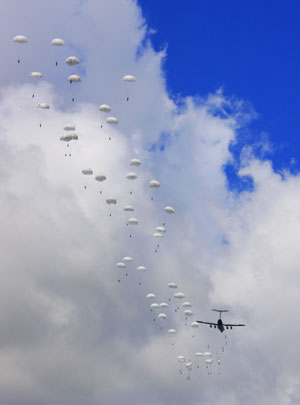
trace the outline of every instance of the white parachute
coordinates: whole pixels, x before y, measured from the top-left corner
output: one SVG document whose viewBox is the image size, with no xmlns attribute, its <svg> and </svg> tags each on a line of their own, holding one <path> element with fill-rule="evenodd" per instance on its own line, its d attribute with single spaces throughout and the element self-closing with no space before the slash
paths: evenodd
<svg viewBox="0 0 300 405">
<path fill-rule="evenodd" d="M 93 170 L 90 168 L 86 168 L 88 169 L 83 169 L 82 172 L 82 174 L 87 175 L 93 175 Z"/>
<path fill-rule="evenodd" d="M 65 59 L 65 62 L 67 65 L 72 67 L 78 65 L 80 62 L 78 58 L 74 56 L 69 56 L 69 57 Z"/>
<path fill-rule="evenodd" d="M 123 257 L 122 261 L 125 262 L 132 262 L 133 260 L 133 258 L 129 256 L 124 256 L 126 257 Z"/>
<path fill-rule="evenodd" d="M 54 38 L 51 42 L 52 45 L 60 47 L 65 45 L 65 43 L 63 39 L 58 38 Z"/>
<path fill-rule="evenodd" d="M 184 293 L 180 292 L 176 293 L 172 296 L 175 298 L 179 299 L 183 299 L 185 297 Z"/>
<path fill-rule="evenodd" d="M 126 267 L 125 263 L 121 262 L 118 262 L 116 265 L 117 268 L 120 268 L 125 269 Z"/>
<path fill-rule="evenodd" d="M 136 82 L 136 77 L 132 75 L 124 75 L 123 77 L 123 81 L 130 82 Z"/>
<path fill-rule="evenodd" d="M 99 111 L 103 112 L 108 113 L 111 111 L 111 107 L 110 106 L 106 104 L 103 104 L 99 106 Z"/>
<path fill-rule="evenodd" d="M 113 125 L 117 125 L 118 123 L 118 119 L 116 117 L 110 116 L 112 117 L 108 117 L 106 120 L 107 123 Z"/>
<path fill-rule="evenodd" d="M 149 183 L 149 187 L 151 188 L 158 189 L 160 188 L 160 183 L 156 180 L 151 180 Z"/>
<path fill-rule="evenodd" d="M 154 293 L 150 293 L 146 295 L 147 300 L 148 299 L 152 299 L 156 298 L 156 295 Z"/>
<path fill-rule="evenodd" d="M 133 172 L 129 172 L 126 176 L 126 178 L 130 180 L 134 180 L 138 178 L 137 174 Z"/>
<path fill-rule="evenodd" d="M 29 78 L 42 78 L 43 76 L 41 72 L 32 72 L 29 74 Z"/>
<path fill-rule="evenodd" d="M 177 284 L 173 282 L 169 282 L 171 283 L 168 283 L 168 287 L 171 288 L 177 289 L 175 288 L 177 288 Z"/>
<path fill-rule="evenodd" d="M 140 167 L 141 165 L 141 161 L 139 159 L 133 158 L 135 159 L 131 159 L 130 164 L 130 166 Z"/>
<path fill-rule="evenodd" d="M 131 205 L 127 205 L 122 209 L 126 212 L 133 212 L 134 211 L 134 207 L 130 206 Z"/>
<path fill-rule="evenodd" d="M 170 206 L 166 206 L 164 209 L 164 211 L 170 214 L 174 214 L 175 213 L 175 209 L 174 208 Z"/>
<path fill-rule="evenodd" d="M 97 175 L 96 174 L 95 179 L 96 181 L 101 182 L 105 181 L 107 179 L 105 174 L 101 173 Z"/>
<path fill-rule="evenodd" d="M 138 225 L 138 220 L 135 218 L 129 218 L 127 222 L 129 225 Z"/>
</svg>

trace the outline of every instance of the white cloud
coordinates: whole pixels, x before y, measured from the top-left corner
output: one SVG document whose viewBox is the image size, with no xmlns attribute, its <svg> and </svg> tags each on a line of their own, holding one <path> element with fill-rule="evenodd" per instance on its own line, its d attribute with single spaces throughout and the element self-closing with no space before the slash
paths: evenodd
<svg viewBox="0 0 300 405">
<path fill-rule="evenodd" d="M 7 63 L 2 65 L 0 115 L 1 142 L 0 193 L 2 213 L 0 307 L 1 353 L 0 403 L 11 404 L 82 404 L 137 404 L 196 403 L 240 404 L 265 403 L 292 404 L 299 400 L 299 357 L 297 349 L 298 267 L 299 177 L 285 173 L 284 178 L 274 173 L 271 165 L 245 154 L 240 176 L 250 175 L 255 181 L 255 191 L 235 196 L 227 189 L 223 166 L 232 158 L 227 146 L 235 141 L 238 128 L 250 119 L 242 103 L 226 99 L 220 91 L 203 99 L 188 97 L 179 108 L 167 95 L 161 65 L 166 52 L 156 53 L 149 42 L 143 47 L 142 42 L 148 29 L 134 1 L 79 1 L 65 2 L 18 2 L 17 7 L 2 1 L 0 12 L 7 24 L 1 25 L 2 53 L 7 55 Z M 245 321 L 247 327 L 228 333 L 227 346 L 223 335 L 203 326 L 194 331 L 187 326 L 182 312 L 175 312 L 173 299 L 164 325 L 150 311 L 145 294 L 155 291 L 158 302 L 167 301 L 171 294 L 167 287 L 169 281 L 175 281 L 193 305 L 194 319 L 212 319 L 211 306 L 230 307 L 229 321 Z M 56 54 L 48 42 L 56 36 L 65 38 L 67 46 L 60 56 L 78 55 L 82 61 L 79 71 L 83 78 L 72 104 L 66 76 L 72 71 L 62 62 L 55 68 Z M 214 374 L 209 377 L 202 362 L 197 365 L 192 353 L 207 350 L 208 343 L 212 353 L 218 352 L 222 359 L 221 376 L 214 364 Z M 103 120 L 97 107 L 104 102 L 110 103 L 120 122 L 118 128 L 100 127 Z M 194 361 L 191 383 L 179 375 L 177 358 L 180 353 Z M 59 139 L 67 122 L 75 123 L 79 139 L 67 147 Z M 30 40 L 23 52 L 21 64 L 16 64 L 16 48 L 10 39 L 20 33 L 27 35 Z M 128 216 L 120 209 L 127 203 L 133 203 L 140 226 L 130 231 L 126 223 Z M 137 156 L 144 162 L 134 183 L 126 179 L 130 159 Z M 122 275 L 120 284 L 115 264 L 126 255 L 134 256 L 135 262 L 128 265 L 128 276 Z M 166 221 L 167 233 L 155 254 L 156 243 L 151 236 L 155 227 Z M 107 181 L 101 184 L 80 174 L 85 166 L 107 175 Z M 125 73 L 136 74 L 137 80 L 130 91 L 130 102 L 125 102 L 128 90 L 121 79 Z M 32 84 L 27 77 L 30 70 L 42 70 L 45 80 L 37 85 Z M 165 331 L 174 325 L 178 331 L 173 347 Z M 160 191 L 151 192 L 147 183 L 153 178 L 160 179 Z M 116 196 L 118 204 L 110 209 L 104 202 L 108 196 Z M 166 205 L 175 206 L 176 214 L 171 218 L 161 209 Z M 49 103 L 50 111 L 40 111 L 35 106 L 41 101 Z M 140 276 L 135 272 L 136 265 L 144 265 L 150 270 Z M 163 152 L 159 148 L 161 141 L 167 145 Z"/>
</svg>

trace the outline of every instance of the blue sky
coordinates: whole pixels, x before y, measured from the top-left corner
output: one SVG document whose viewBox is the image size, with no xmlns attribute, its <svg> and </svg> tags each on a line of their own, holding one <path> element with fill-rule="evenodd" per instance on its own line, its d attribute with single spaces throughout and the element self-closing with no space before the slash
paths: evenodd
<svg viewBox="0 0 300 405">
<path fill-rule="evenodd" d="M 237 97 L 251 104 L 258 116 L 246 130 L 242 130 L 238 144 L 233 147 L 233 154 L 238 158 L 242 145 L 269 141 L 272 150 L 265 154 L 265 158 L 271 159 L 275 171 L 280 171 L 284 168 L 289 168 L 293 173 L 300 169 L 299 110 L 299 95 L 300 91 L 299 72 L 300 4 L 295 1 L 255 1 L 242 2 L 238 0 L 222 1 L 205 1 L 191 0 L 187 2 L 175 2 L 171 0 L 138 0 L 149 27 L 157 31 L 152 37 L 153 46 L 158 50 L 167 46 L 167 57 L 165 63 L 165 68 L 168 91 L 172 94 L 203 96 L 222 87 L 227 97 Z M 235 170 L 230 166 L 226 171 L 233 186 L 239 188 L 244 188 L 234 175 Z"/>
</svg>

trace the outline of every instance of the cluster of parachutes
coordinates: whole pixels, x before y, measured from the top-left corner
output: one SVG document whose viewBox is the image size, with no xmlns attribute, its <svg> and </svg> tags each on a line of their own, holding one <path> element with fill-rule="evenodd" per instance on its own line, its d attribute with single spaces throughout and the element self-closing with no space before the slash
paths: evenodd
<svg viewBox="0 0 300 405">
<path fill-rule="evenodd" d="M 186 327 L 191 327 L 191 337 L 194 338 L 194 331 L 199 327 L 199 323 L 192 321 L 194 315 L 191 302 L 185 300 L 185 294 L 178 290 L 177 284 L 173 280 L 167 284 L 168 292 L 163 300 L 158 300 L 154 291 L 145 293 L 146 301 L 152 316 L 153 323 L 158 324 L 161 332 L 166 334 L 170 342 L 171 347 L 176 348 L 176 339 L 177 331 L 174 325 L 168 328 L 166 326 L 168 318 L 172 324 L 174 316 L 178 316 L 183 315 L 183 321 Z M 176 357 L 179 365 L 179 373 L 183 375 L 183 367 L 186 371 L 186 379 L 190 382 L 193 368 L 200 368 L 200 360 L 203 360 L 203 364 L 207 368 L 208 374 L 212 374 L 212 366 L 216 362 L 220 374 L 221 359 L 217 352 L 215 361 L 210 351 L 204 352 L 195 352 L 194 360 L 181 354 Z M 126 255 L 115 264 L 117 274 L 116 278 L 119 285 L 123 285 L 123 281 L 135 267 L 139 287 L 144 286 L 143 275 L 147 273 L 147 266 L 143 263 L 137 263 L 134 265 L 135 260 L 131 255 Z M 112 109 L 110 105 L 103 103 L 98 108 L 102 116 L 101 129 L 106 124 L 110 126 L 117 126 L 119 123 L 119 119 L 111 114 Z M 142 161 L 136 157 L 129 160 L 129 171 L 123 176 L 132 184 L 139 178 L 139 169 L 142 165 Z M 139 225 L 139 219 L 134 216 L 135 209 L 133 205 L 127 204 L 121 207 L 128 216 L 125 224 L 129 227 L 129 238 L 132 238 L 133 233 L 131 229 Z M 84 167 L 81 171 L 82 175 L 87 178 L 94 178 L 95 181 L 101 184 L 110 181 L 108 174 L 101 172 L 94 172 L 94 169 L 90 167 Z M 63 134 L 59 139 L 69 147 L 71 141 L 78 141 L 78 136 L 75 131 L 76 129 L 73 124 L 65 124 L 63 127 Z M 158 253 L 160 245 L 159 241 L 167 235 L 166 221 L 159 225 L 154 227 L 152 235 L 155 241 L 155 253 Z M 112 216 L 112 207 L 120 205 L 117 197 L 113 195 L 109 195 L 104 199 L 110 211 L 109 216 Z M 161 185 L 157 179 L 152 179 L 147 183 L 151 192 L 151 200 L 154 201 L 154 190 L 159 190 Z M 73 72 L 65 79 L 73 86 L 81 82 L 81 76 Z M 80 64 L 79 58 L 75 56 L 68 56 L 65 60 L 65 64 L 72 68 Z M 20 46 L 24 46 L 29 40 L 23 35 L 18 35 L 13 38 L 13 42 Z M 64 47 L 65 43 L 63 39 L 55 38 L 51 41 L 51 45 L 55 47 Z M 43 73 L 35 71 L 29 73 L 29 78 L 33 80 L 38 80 L 43 78 Z M 121 79 L 129 84 L 136 82 L 136 76 L 126 74 Z M 163 209 L 166 214 L 171 216 L 175 214 L 175 210 L 171 205 L 166 205 Z M 48 110 L 51 108 L 47 102 L 42 102 L 37 105 L 38 110 Z M 66 157 L 72 155 L 68 148 L 65 153 Z M 19 53 L 17 62 L 21 64 L 21 57 Z M 73 92 L 72 98 L 72 102 L 75 102 L 75 97 Z M 59 63 L 57 59 L 54 63 L 57 67 Z M 87 189 L 87 181 L 83 188 Z M 134 194 L 131 187 L 130 195 Z M 129 91 L 126 100 L 129 101 Z M 35 94 L 32 94 L 32 98 L 35 98 Z M 42 127 L 42 122 L 39 123 L 40 127 Z M 102 186 L 100 192 L 102 195 Z"/>
</svg>

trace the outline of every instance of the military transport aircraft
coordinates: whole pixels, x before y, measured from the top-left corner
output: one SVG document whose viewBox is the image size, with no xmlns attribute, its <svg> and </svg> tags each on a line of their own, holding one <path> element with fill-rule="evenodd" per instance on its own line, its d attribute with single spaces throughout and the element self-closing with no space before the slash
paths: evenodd
<svg viewBox="0 0 300 405">
<path fill-rule="evenodd" d="M 232 327 L 241 326 L 246 326 L 243 324 L 223 324 L 223 322 L 221 318 L 221 313 L 224 312 L 229 312 L 229 310 L 224 310 L 212 309 L 212 311 L 214 311 L 219 312 L 220 316 L 220 317 L 217 322 L 218 323 L 199 321 L 196 322 L 210 325 L 210 327 L 218 328 L 221 333 L 226 329 L 232 329 Z"/>
</svg>

